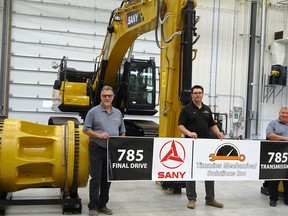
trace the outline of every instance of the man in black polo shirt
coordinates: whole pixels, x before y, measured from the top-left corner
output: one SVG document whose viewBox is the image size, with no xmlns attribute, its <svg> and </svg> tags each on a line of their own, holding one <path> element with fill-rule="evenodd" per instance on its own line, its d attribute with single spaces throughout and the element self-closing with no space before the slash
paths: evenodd
<svg viewBox="0 0 288 216">
<path fill-rule="evenodd" d="M 203 104 L 202 100 L 204 95 L 204 91 L 203 87 L 199 85 L 196 85 L 191 88 L 191 92 L 192 102 L 188 105 L 183 108 L 180 114 L 178 122 L 178 128 L 182 134 L 184 134 L 186 138 L 209 138 L 209 128 L 219 139 L 223 139 L 224 137 L 223 133 L 221 133 L 213 119 L 211 109 L 207 105 Z M 205 181 L 205 185 L 206 195 L 205 199 L 206 201 L 206 205 L 215 206 L 213 207 L 223 208 L 223 204 L 215 200 L 214 189 L 214 181 Z M 188 208 L 194 209 L 197 196 L 195 187 L 196 185 L 195 181 L 187 181 L 186 184 L 186 195 L 189 201 L 187 205 Z"/>
</svg>

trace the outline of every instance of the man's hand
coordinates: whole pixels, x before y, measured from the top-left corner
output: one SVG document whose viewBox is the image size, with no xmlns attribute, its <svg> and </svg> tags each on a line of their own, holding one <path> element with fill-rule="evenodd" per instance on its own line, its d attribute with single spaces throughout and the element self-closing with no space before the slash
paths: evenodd
<svg viewBox="0 0 288 216">
<path fill-rule="evenodd" d="M 102 139 L 109 139 L 110 137 L 110 135 L 106 132 L 102 133 L 100 135 L 101 140 Z"/>
<path fill-rule="evenodd" d="M 197 139 L 198 137 L 197 133 L 193 132 L 190 132 L 190 130 L 188 135 L 187 133 L 188 136 L 192 138 Z"/>
<path fill-rule="evenodd" d="M 224 135 L 221 131 L 217 136 L 218 138 L 222 140 L 223 139 L 226 137 Z"/>
</svg>

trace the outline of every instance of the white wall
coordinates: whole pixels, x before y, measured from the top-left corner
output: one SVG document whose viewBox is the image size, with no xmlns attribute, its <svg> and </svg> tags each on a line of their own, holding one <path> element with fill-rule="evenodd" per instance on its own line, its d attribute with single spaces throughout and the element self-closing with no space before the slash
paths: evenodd
<svg viewBox="0 0 288 216">
<path fill-rule="evenodd" d="M 276 4 L 284 1 L 280 1 L 272 0 L 268 2 L 272 5 L 268 9 L 267 15 L 266 36 L 266 40 L 264 56 L 266 85 L 268 82 L 268 76 L 270 72 L 271 65 L 275 64 L 279 64 L 287 66 L 288 62 L 288 58 L 285 54 L 288 50 L 275 50 L 275 45 L 282 47 L 287 47 L 287 40 L 279 45 L 279 41 L 274 41 L 274 33 L 280 31 L 286 31 L 288 28 L 287 22 L 288 14 L 287 0 L 285 5 Z M 261 106 L 261 129 L 264 135 L 266 127 L 271 120 L 278 118 L 278 112 L 281 106 L 288 104 L 287 95 L 288 97 L 288 87 L 276 86 L 275 90 L 270 98 L 267 101 L 267 97 L 262 101 Z M 267 87 L 263 89 L 263 95 L 267 96 L 267 92 L 270 90 L 271 92 L 271 87 Z M 272 97 L 274 93 L 275 97 Z M 288 38 L 287 35 L 284 37 Z M 277 61 L 274 59 L 278 59 Z"/>
<path fill-rule="evenodd" d="M 107 24 L 112 10 L 122 3 L 118 0 L 46 0 L 44 4 L 41 0 L 13 0 L 13 8 L 11 56 L 10 78 L 9 117 L 47 124 L 48 116 L 65 114 L 54 112 L 49 107 L 45 107 L 51 99 L 53 82 L 56 78 L 57 71 L 51 68 L 51 63 L 55 61 L 59 62 L 63 56 L 68 56 L 68 66 L 87 71 L 93 71 L 93 61 L 100 52 L 103 42 Z M 193 63 L 192 84 L 201 84 L 205 89 L 205 103 L 211 106 L 213 111 L 227 114 L 228 117 L 232 112 L 234 107 L 241 107 L 243 111 L 242 116 L 245 118 L 248 65 L 250 10 L 251 2 L 242 0 L 198 0 L 197 13 L 200 17 L 200 21 L 197 25 L 197 32 L 201 35 L 199 41 L 193 46 L 199 50 L 196 59 Z M 269 74 L 272 51 L 268 50 L 268 46 L 273 40 L 274 32 L 287 28 L 287 11 L 269 6 L 267 16 L 267 34 L 265 50 L 265 74 Z M 253 131 L 259 138 L 264 137 L 264 131 L 269 121 L 276 118 L 280 104 L 287 103 L 287 88 L 284 88 L 277 97 L 266 101 L 261 100 L 261 120 L 259 132 Z M 154 31 L 140 37 L 134 48 L 134 57 L 139 58 L 147 58 L 154 56 L 159 67 L 159 50 L 154 41 Z M 260 44 L 260 39 L 256 46 L 257 51 L 255 59 L 255 82 L 258 82 L 258 77 L 261 70 L 259 66 Z M 253 97 L 254 111 L 258 111 L 256 105 L 259 101 L 256 94 L 259 84 L 256 83 Z M 238 136 L 244 133 L 245 119 L 236 128 Z M 257 35 L 260 35 L 261 4 L 258 9 Z M 228 133 L 235 133 L 235 128 L 231 122 L 231 118 L 228 118 Z M 158 112 L 153 120 L 157 121 Z M 277 1 L 269 1 L 273 4 Z"/>
</svg>

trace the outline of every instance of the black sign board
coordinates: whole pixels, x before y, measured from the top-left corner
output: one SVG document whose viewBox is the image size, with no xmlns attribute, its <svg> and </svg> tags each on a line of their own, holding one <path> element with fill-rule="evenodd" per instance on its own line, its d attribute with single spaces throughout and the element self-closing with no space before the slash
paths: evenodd
<svg viewBox="0 0 288 216">
<path fill-rule="evenodd" d="M 259 179 L 288 179 L 288 143 L 286 142 L 278 142 L 274 141 L 272 142 L 266 141 L 262 141 L 260 146 L 260 170 Z"/>
<path fill-rule="evenodd" d="M 152 180 L 152 172 L 153 150 L 153 138 L 138 138 L 129 137 L 121 138 L 113 137 L 108 140 L 109 170 L 108 181 L 127 180 Z"/>
</svg>

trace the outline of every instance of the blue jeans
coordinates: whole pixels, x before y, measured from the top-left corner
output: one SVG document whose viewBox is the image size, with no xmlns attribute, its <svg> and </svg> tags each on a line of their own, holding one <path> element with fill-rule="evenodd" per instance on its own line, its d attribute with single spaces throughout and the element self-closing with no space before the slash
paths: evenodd
<svg viewBox="0 0 288 216">
<path fill-rule="evenodd" d="M 107 182 L 107 149 L 102 148 L 96 145 L 90 143 L 89 146 L 89 152 L 90 170 L 90 174 L 89 191 L 89 195 L 90 201 L 88 205 L 89 210 L 95 210 L 100 209 L 105 207 L 109 200 L 109 193 L 111 182 Z"/>
<path fill-rule="evenodd" d="M 186 195 L 189 201 L 190 200 L 196 200 L 197 196 L 196 189 L 196 182 L 194 181 L 187 181 L 186 184 Z M 214 200 L 215 196 L 214 191 L 214 181 L 205 181 L 205 189 L 206 195 L 205 199 L 206 201 L 210 201 Z"/>
</svg>

